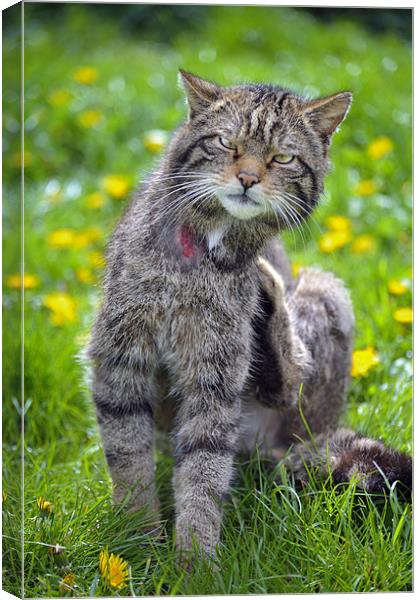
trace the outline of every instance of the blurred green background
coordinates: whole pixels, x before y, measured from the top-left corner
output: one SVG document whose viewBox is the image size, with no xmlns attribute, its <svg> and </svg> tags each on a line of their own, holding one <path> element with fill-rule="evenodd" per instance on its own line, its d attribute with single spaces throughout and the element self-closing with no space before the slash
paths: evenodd
<svg viewBox="0 0 419 600">
<path fill-rule="evenodd" d="M 325 546 L 352 566 L 338 577 L 333 564 L 319 575 L 308 544 L 300 567 L 307 578 L 273 579 L 271 564 L 261 559 L 244 574 L 238 569 L 221 573 L 217 580 L 182 582 L 166 572 L 167 554 L 155 552 L 151 568 L 145 550 L 134 552 L 135 544 L 115 543 L 117 521 L 108 521 L 110 488 L 94 417 L 78 357 L 91 325 L 94 308 L 99 300 L 105 242 L 134 189 L 154 164 L 174 127 L 186 116 L 185 101 L 176 81 L 179 66 L 226 86 L 245 81 L 263 81 L 290 87 L 308 96 L 327 95 L 346 88 L 354 92 L 353 107 L 332 145 L 333 172 L 328 176 L 323 202 L 303 233 L 290 232 L 283 235 L 297 274 L 300 265 L 319 265 L 343 278 L 351 291 L 357 318 L 354 361 L 347 424 L 409 452 L 411 448 L 411 119 L 412 83 L 411 10 L 321 9 L 309 10 L 278 7 L 43 4 L 25 4 L 24 153 L 20 153 L 20 8 L 11 9 L 4 20 L 3 177 L 4 334 L 3 391 L 4 490 L 5 588 L 16 593 L 20 586 L 19 529 L 19 430 L 25 421 L 25 594 L 35 596 L 57 595 L 66 572 L 77 572 L 76 594 L 100 594 L 97 566 L 98 549 L 108 544 L 132 557 L 134 592 L 157 593 L 163 589 L 197 593 L 227 593 L 314 591 L 309 581 L 319 580 L 320 591 L 365 591 L 410 589 L 410 549 L 405 516 L 396 545 L 383 545 L 380 558 L 391 552 L 397 575 L 376 556 L 379 570 L 365 571 L 355 585 L 356 561 L 366 561 L 362 545 L 337 549 L 329 539 Z M 22 285 L 25 289 L 24 398 L 20 401 L 20 325 Z M 24 167 L 24 278 L 20 274 L 20 213 L 19 190 L 22 162 Z M 161 482 L 169 481 L 170 465 L 160 456 Z M 84 515 L 108 524 L 102 529 L 85 527 Z M 66 548 L 64 558 L 49 551 L 56 543 Z M 50 510 L 41 510 L 40 496 L 53 504 Z M 285 548 L 272 546 L 272 556 L 282 557 Z M 145 564 L 152 575 L 140 585 Z M 292 565 L 276 567 L 292 573 Z M 252 523 L 253 508 L 245 518 Z"/>
</svg>

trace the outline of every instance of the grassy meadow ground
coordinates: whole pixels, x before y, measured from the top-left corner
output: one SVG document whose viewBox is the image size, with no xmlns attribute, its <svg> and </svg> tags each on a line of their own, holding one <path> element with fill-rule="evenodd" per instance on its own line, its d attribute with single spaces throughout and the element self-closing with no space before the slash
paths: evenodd
<svg viewBox="0 0 419 600">
<path fill-rule="evenodd" d="M 238 465 L 235 484 L 226 507 L 218 572 L 202 563 L 188 576 L 176 566 L 173 549 L 171 478 L 172 458 L 158 454 L 157 474 L 167 534 L 156 539 L 140 533 L 141 515 L 128 518 L 110 505 L 110 484 L 93 411 L 77 356 L 87 336 L 95 307 L 99 301 L 102 258 L 106 240 L 136 185 L 157 159 L 167 134 L 185 115 L 185 103 L 176 82 L 178 66 L 225 84 L 256 80 L 288 85 L 313 97 L 349 88 L 354 92 L 353 108 L 332 146 L 333 165 L 322 204 L 303 234 L 287 233 L 284 238 L 294 265 L 319 265 L 343 278 L 351 291 L 356 313 L 356 340 L 355 371 L 345 423 L 398 449 L 412 451 L 411 360 L 411 47 L 391 34 L 374 34 L 348 22 L 319 23 L 302 11 L 282 8 L 211 7 L 188 27 L 161 20 L 162 25 L 132 33 L 120 29 L 119 21 L 76 5 L 54 20 L 25 4 L 25 239 L 24 404 L 20 404 L 20 311 L 18 187 L 21 161 L 18 142 L 18 71 L 5 60 L 4 138 L 3 227 L 4 238 L 3 507 L 3 588 L 21 596 L 19 429 L 24 419 L 24 596 L 29 597 L 127 595 L 382 591 L 411 590 L 411 507 L 392 493 L 386 502 L 357 493 L 352 485 L 342 491 L 313 481 L 298 495 L 283 472 L 282 484 L 273 485 L 273 472 L 261 471 L 257 455 L 246 465 Z M 98 554 L 106 548 L 125 562 L 113 558 L 114 578 L 101 577 Z M 3 42 L 10 58 L 18 53 L 18 34 L 12 23 Z"/>
</svg>

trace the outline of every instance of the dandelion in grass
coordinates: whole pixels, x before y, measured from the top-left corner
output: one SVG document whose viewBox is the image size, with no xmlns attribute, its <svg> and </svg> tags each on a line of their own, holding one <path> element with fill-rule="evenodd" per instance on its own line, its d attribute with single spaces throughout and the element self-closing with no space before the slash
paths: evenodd
<svg viewBox="0 0 419 600">
<path fill-rule="evenodd" d="M 48 100 L 49 104 L 55 107 L 59 107 L 67 105 L 73 95 L 70 92 L 66 90 L 59 89 L 54 91 L 49 95 Z"/>
<path fill-rule="evenodd" d="M 104 190 L 112 197 L 116 199 L 120 199 L 126 197 L 130 189 L 130 183 L 127 177 L 120 175 L 110 175 L 105 177 L 103 181 Z"/>
<path fill-rule="evenodd" d="M 75 585 L 76 577 L 74 573 L 70 572 L 65 575 L 61 581 L 59 586 L 59 590 L 60 594 L 64 595 L 65 594 L 72 591 L 76 587 Z"/>
<path fill-rule="evenodd" d="M 65 292 L 54 292 L 43 297 L 43 305 L 47 307 L 51 312 L 50 319 L 51 323 L 57 326 L 61 326 L 76 321 L 77 317 L 76 312 L 76 302 L 74 298 Z"/>
<path fill-rule="evenodd" d="M 89 242 L 96 242 L 104 238 L 104 232 L 100 227 L 96 226 L 92 226 L 90 227 L 89 227 L 83 231 L 83 235 L 87 236 Z"/>
<path fill-rule="evenodd" d="M 47 239 L 47 244 L 53 247 L 58 248 L 70 248 L 74 245 L 74 241 L 76 233 L 74 230 L 65 228 L 67 229 L 59 229 L 52 232 L 48 234 Z"/>
<path fill-rule="evenodd" d="M 93 84 L 98 78 L 98 72 L 96 68 L 89 66 L 85 66 L 80 68 L 75 71 L 73 77 L 75 81 L 82 84 L 87 85 Z"/>
<path fill-rule="evenodd" d="M 91 270 L 85 267 L 80 267 L 76 269 L 75 273 L 78 280 L 83 283 L 92 283 L 95 281 L 95 277 Z"/>
<path fill-rule="evenodd" d="M 352 237 L 350 231 L 344 230 L 340 231 L 330 231 L 325 233 L 319 240 L 319 246 L 320 250 L 324 253 L 331 253 L 341 248 L 350 242 Z"/>
<path fill-rule="evenodd" d="M 151 130 L 145 134 L 144 139 L 144 145 L 146 149 L 153 153 L 157 153 L 161 151 L 167 144 L 168 136 L 167 132 L 160 130 Z"/>
<path fill-rule="evenodd" d="M 80 249 L 85 247 L 92 243 L 97 241 L 103 237 L 104 233 L 99 227 L 90 227 L 84 231 L 78 232 L 71 229 L 61 229 L 51 232 L 47 237 L 47 244 L 55 248 L 66 249 L 72 248 L 75 249 Z"/>
<path fill-rule="evenodd" d="M 364 376 L 375 366 L 380 363 L 379 357 L 376 351 L 373 347 L 369 346 L 361 350 L 357 350 L 353 352 L 352 359 L 352 368 L 351 373 L 353 377 L 359 378 Z"/>
<path fill-rule="evenodd" d="M 409 290 L 409 286 L 402 280 L 395 279 L 391 279 L 388 283 L 388 291 L 393 295 L 399 296 L 404 294 Z"/>
<path fill-rule="evenodd" d="M 362 234 L 364 235 L 357 236 L 354 240 L 351 246 L 351 252 L 358 255 L 367 253 L 376 250 L 376 241 L 372 236 L 367 234 Z"/>
<path fill-rule="evenodd" d="M 105 265 L 105 259 L 102 253 L 98 251 L 91 251 L 88 255 L 88 260 L 91 266 L 95 268 L 103 268 Z"/>
<path fill-rule="evenodd" d="M 359 196 L 370 196 L 376 193 L 378 190 L 376 183 L 372 180 L 371 179 L 367 180 L 363 180 L 358 183 L 355 187 L 354 189 L 354 193 Z"/>
<path fill-rule="evenodd" d="M 86 247 L 92 243 L 92 240 L 89 232 L 84 231 L 86 232 L 79 232 L 75 233 L 72 246 L 71 247 L 75 249 L 81 249 Z"/>
<path fill-rule="evenodd" d="M 119 556 L 112 553 L 109 556 L 108 548 L 106 548 L 99 553 L 99 567 L 102 578 L 108 585 L 114 588 L 119 589 L 126 585 L 126 581 L 129 575 L 128 567 L 128 563 Z"/>
<path fill-rule="evenodd" d="M 96 110 L 88 110 L 81 113 L 77 118 L 78 123 L 85 128 L 90 128 L 94 127 L 99 124 L 102 120 L 103 116 L 101 112 Z"/>
<path fill-rule="evenodd" d="M 293 262 L 291 265 L 291 267 L 292 273 L 295 278 L 298 277 L 300 271 L 303 266 L 302 264 L 297 262 Z"/>
<path fill-rule="evenodd" d="M 393 316 L 394 320 L 399 323 L 404 324 L 411 324 L 413 321 L 413 311 L 411 307 L 400 307 L 394 311 Z"/>
<path fill-rule="evenodd" d="M 79 248 L 83 248 L 102 239 L 104 237 L 104 233 L 101 228 L 96 226 L 92 226 L 82 231 L 75 233 L 73 243 L 73 247 L 77 249 Z"/>
<path fill-rule="evenodd" d="M 105 197 L 102 193 L 98 192 L 94 192 L 86 196 L 85 202 L 86 200 L 86 207 L 90 209 L 99 209 L 103 207 L 105 203 Z"/>
<path fill-rule="evenodd" d="M 41 496 L 37 498 L 37 504 L 39 509 L 42 513 L 47 514 L 52 512 L 53 507 L 52 503 Z"/>
<path fill-rule="evenodd" d="M 377 138 L 372 142 L 368 145 L 367 152 L 368 156 L 374 160 L 379 160 L 392 151 L 394 147 L 392 141 L 388 137 L 382 136 Z"/>
<path fill-rule="evenodd" d="M 351 222 L 347 217 L 339 215 L 332 215 L 326 218 L 325 223 L 326 227 L 333 231 L 351 231 L 352 226 Z"/>
<path fill-rule="evenodd" d="M 35 288 L 39 285 L 40 281 L 39 277 L 37 275 L 25 273 L 23 276 L 19 273 L 15 273 L 6 277 L 6 286 L 11 289 L 22 289 L 22 288 L 26 290 Z"/>
</svg>

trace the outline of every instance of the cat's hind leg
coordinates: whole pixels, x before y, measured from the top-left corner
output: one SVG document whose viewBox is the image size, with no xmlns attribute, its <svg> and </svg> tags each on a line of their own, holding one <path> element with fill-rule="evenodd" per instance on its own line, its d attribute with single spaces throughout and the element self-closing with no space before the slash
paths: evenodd
<svg viewBox="0 0 419 600">
<path fill-rule="evenodd" d="M 259 312 L 254 323 L 254 344 L 251 387 L 247 395 L 249 419 L 245 422 L 244 431 L 256 432 L 243 441 L 243 447 L 250 448 L 251 439 L 264 440 L 263 447 L 278 457 L 284 455 L 290 446 L 302 439 L 310 439 L 310 434 L 322 433 L 336 428 L 345 403 L 352 349 L 353 314 L 350 299 L 342 283 L 331 274 L 311 269 L 303 270 L 296 285 L 291 286 L 291 292 L 287 294 L 280 274 L 270 262 L 263 258 L 258 258 L 260 277 Z"/>
<path fill-rule="evenodd" d="M 335 429 L 344 410 L 350 378 L 350 373 L 354 319 L 352 304 L 348 293 L 342 282 L 332 274 L 316 269 L 302 269 L 295 289 L 286 300 L 294 333 L 309 353 L 311 368 L 306 374 L 299 406 L 294 406 L 283 418 L 281 435 L 283 443 L 288 445 L 296 441 L 297 436 L 308 439 L 307 423 L 311 433 L 320 433 Z"/>
<path fill-rule="evenodd" d="M 312 368 L 310 354 L 307 348 L 298 335 L 286 299 L 286 290 L 282 276 L 266 259 L 260 257 L 257 262 L 260 280 L 259 301 L 259 313 L 256 317 L 254 324 L 254 350 L 253 371 L 254 375 L 256 399 L 263 404 L 272 408 L 288 407 L 296 405 L 300 387 L 307 377 Z"/>
<path fill-rule="evenodd" d="M 354 475 L 359 487 L 371 492 L 381 492 L 397 480 L 409 491 L 412 485 L 411 458 L 407 455 L 387 447 L 380 441 L 363 436 L 351 430 L 338 427 L 340 418 L 345 408 L 350 376 L 354 319 L 351 301 L 343 283 L 332 274 L 314 269 L 305 269 L 300 273 L 295 290 L 285 300 L 293 335 L 302 343 L 309 353 L 311 368 L 305 371 L 305 379 L 298 405 L 292 406 L 280 416 L 273 453 L 280 459 L 291 445 L 291 450 L 287 456 L 287 463 L 297 480 L 307 480 L 307 469 L 324 479 L 331 473 L 334 484 L 348 482 Z M 283 339 L 283 332 L 277 331 L 277 340 Z"/>
</svg>

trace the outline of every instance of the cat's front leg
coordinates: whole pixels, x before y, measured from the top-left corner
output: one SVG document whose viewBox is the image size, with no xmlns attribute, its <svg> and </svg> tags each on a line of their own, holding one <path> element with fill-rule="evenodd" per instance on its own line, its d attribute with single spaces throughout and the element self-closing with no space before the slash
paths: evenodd
<svg viewBox="0 0 419 600">
<path fill-rule="evenodd" d="M 92 390 L 106 459 L 112 477 L 114 502 L 118 504 L 124 501 L 128 510 L 133 511 L 141 509 L 154 521 L 158 519 L 158 502 L 155 488 L 153 448 L 154 436 L 154 421 L 153 417 L 154 403 L 152 380 L 153 367 L 155 363 L 151 340 L 147 343 L 146 335 L 140 336 L 137 342 L 130 342 L 127 337 L 111 337 L 112 329 L 103 327 L 98 323 L 89 348 L 89 355 L 93 362 L 93 373 Z M 137 331 L 141 328 L 136 324 Z"/>
<path fill-rule="evenodd" d="M 176 462 L 174 477 L 174 488 L 176 504 L 176 544 L 183 560 L 187 560 L 195 541 L 204 555 L 213 555 L 220 536 L 222 513 L 221 501 L 228 491 L 233 469 L 233 462 L 240 426 L 241 396 L 250 361 L 250 339 L 248 326 L 228 328 L 225 321 L 203 315 L 189 316 L 173 335 L 173 361 L 171 365 L 172 391 L 181 400 L 174 437 Z"/>
</svg>

